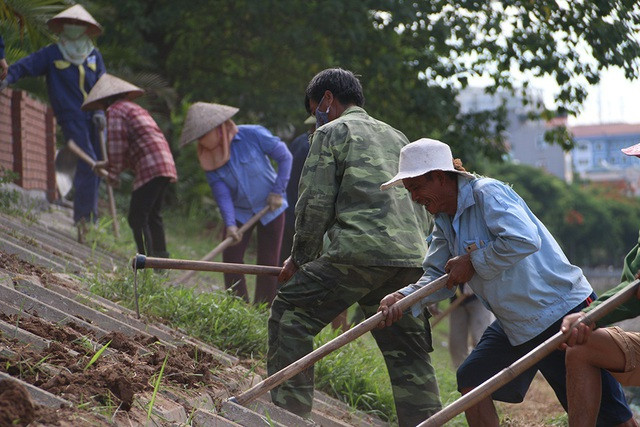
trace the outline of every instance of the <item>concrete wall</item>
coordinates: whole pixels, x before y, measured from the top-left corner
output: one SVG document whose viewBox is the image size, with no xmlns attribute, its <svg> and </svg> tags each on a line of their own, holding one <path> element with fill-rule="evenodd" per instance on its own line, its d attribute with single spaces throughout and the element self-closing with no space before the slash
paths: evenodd
<svg viewBox="0 0 640 427">
<path fill-rule="evenodd" d="M 20 175 L 15 183 L 26 190 L 42 190 L 50 202 L 57 198 L 55 180 L 55 119 L 49 106 L 28 96 L 26 92 L 6 89 L 0 93 L 0 168 L 12 170 Z"/>
</svg>

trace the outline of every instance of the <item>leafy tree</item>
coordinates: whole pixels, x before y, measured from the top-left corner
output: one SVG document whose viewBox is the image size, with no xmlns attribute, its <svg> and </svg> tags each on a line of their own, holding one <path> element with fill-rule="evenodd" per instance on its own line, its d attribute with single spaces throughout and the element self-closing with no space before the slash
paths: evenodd
<svg viewBox="0 0 640 427">
<path fill-rule="evenodd" d="M 108 30 L 103 42 L 119 49 L 109 60 L 165 75 L 182 95 L 194 100 L 206 100 L 236 105 L 241 108 L 240 120 L 261 122 L 276 130 L 284 130 L 303 121 L 302 92 L 311 75 L 324 68 L 339 65 L 361 75 L 371 113 L 403 130 L 412 139 L 427 135 L 446 138 L 455 148 L 471 138 L 493 159 L 505 150 L 499 137 L 500 124 L 490 131 L 495 135 L 484 138 L 460 121 L 454 98 L 458 88 L 465 85 L 469 77 L 483 75 L 493 78 L 495 87 L 515 88 L 516 77 L 525 72 L 530 76 L 552 78 L 561 86 L 556 101 L 568 113 L 577 113 L 586 96 L 586 83 L 598 83 L 600 70 L 610 66 L 622 67 L 628 77 L 637 77 L 640 46 L 632 35 L 640 22 L 640 13 L 634 2 L 609 0 L 566 3 L 549 0 L 488 2 L 472 0 L 413 2 L 399 0 L 346 2 L 341 0 L 308 1 L 242 0 L 231 2 L 220 0 L 193 0 L 178 7 L 170 0 L 148 0 L 126 1 L 96 0 L 104 12 L 100 19 Z M 590 62 L 580 56 L 581 51 L 593 56 Z M 556 140 L 567 136 L 558 134 Z"/>
<path fill-rule="evenodd" d="M 0 27 L 3 35 L 12 41 L 28 42 L 28 47 L 33 48 L 41 47 L 51 42 L 53 38 L 49 32 L 46 23 L 49 18 L 58 13 L 69 6 L 64 0 L 4 0 L 0 5 Z M 16 56 L 20 55 L 19 47 L 14 47 Z M 15 58 L 9 57 L 10 60 Z"/>
<path fill-rule="evenodd" d="M 596 84 L 604 67 L 621 67 L 629 79 L 638 77 L 639 41 L 634 35 L 640 24 L 640 10 L 634 0 L 607 0 L 572 2 L 549 0 L 527 1 L 434 0 L 430 1 L 258 0 L 192 0 L 178 5 L 172 0 L 92 0 L 89 10 L 106 29 L 98 41 L 109 70 L 119 75 L 154 74 L 162 77 L 177 91 L 177 107 L 193 101 L 213 101 L 241 107 L 236 120 L 240 123 L 260 122 L 287 139 L 304 130 L 303 90 L 313 74 L 325 68 L 339 66 L 360 74 L 367 100 L 365 107 L 373 115 L 402 130 L 412 140 L 422 137 L 434 137 L 448 142 L 471 168 L 481 166 L 486 160 L 500 160 L 507 149 L 504 143 L 505 113 L 499 110 L 462 116 L 454 97 L 472 76 L 487 76 L 495 83 L 490 89 L 528 90 L 528 79 L 519 87 L 520 76 L 553 79 L 561 88 L 555 99 L 563 113 L 578 113 L 586 96 L 586 84 Z M 162 127 L 173 142 L 180 132 L 179 110 L 163 111 L 163 115 L 174 117 Z M 569 136 L 563 128 L 547 135 L 550 140 L 566 143 Z M 196 160 L 191 155 L 189 168 L 197 170 Z M 10 0 L 18 4 L 36 0 Z"/>
<path fill-rule="evenodd" d="M 10 64 L 36 50 L 54 41 L 54 37 L 50 33 L 46 24 L 47 20 L 69 6 L 65 0 L 3 0 L 0 4 L 0 32 L 5 42 L 5 51 L 6 59 Z M 19 82 L 17 87 L 29 91 L 40 99 L 47 100 L 46 88 L 42 79 L 26 79 Z"/>
</svg>

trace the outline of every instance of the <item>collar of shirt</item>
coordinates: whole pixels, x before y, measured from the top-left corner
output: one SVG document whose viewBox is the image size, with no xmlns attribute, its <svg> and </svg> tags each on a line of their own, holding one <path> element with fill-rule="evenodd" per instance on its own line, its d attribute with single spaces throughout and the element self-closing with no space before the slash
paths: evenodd
<svg viewBox="0 0 640 427">
<path fill-rule="evenodd" d="M 460 217 L 465 210 L 472 206 L 476 204 L 473 194 L 472 186 L 470 184 L 471 180 L 460 175 L 458 178 L 458 193 L 456 213 L 451 221 L 451 226 L 456 237 L 459 233 L 459 221 Z"/>
<path fill-rule="evenodd" d="M 350 114 L 355 114 L 357 113 L 368 114 L 362 107 L 356 106 L 349 106 L 341 115 L 341 117 Z"/>
</svg>

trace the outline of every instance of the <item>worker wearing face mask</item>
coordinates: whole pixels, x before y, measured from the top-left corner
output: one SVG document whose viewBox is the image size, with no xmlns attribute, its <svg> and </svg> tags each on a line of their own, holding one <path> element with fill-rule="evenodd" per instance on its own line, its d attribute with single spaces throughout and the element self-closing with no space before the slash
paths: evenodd
<svg viewBox="0 0 640 427">
<path fill-rule="evenodd" d="M 39 50 L 17 61 L 9 67 L 7 78 L 0 83 L 0 91 L 24 77 L 37 76 L 45 76 L 50 101 L 57 121 L 61 126 L 65 141 L 72 140 L 96 161 L 101 159 L 99 140 L 99 132 L 104 131 L 105 121 L 104 111 L 86 112 L 81 110 L 81 106 L 93 86 L 101 75 L 106 72 L 101 53 L 94 47 L 93 39 L 102 33 L 102 28 L 94 18 L 80 5 L 76 5 L 56 15 L 47 22 L 50 30 L 58 36 L 58 41 Z M 77 165 L 74 180 L 74 220 L 78 228 L 78 240 L 83 242 L 87 224 L 97 219 L 97 210 L 99 179 L 85 162 L 79 161 Z"/>
</svg>

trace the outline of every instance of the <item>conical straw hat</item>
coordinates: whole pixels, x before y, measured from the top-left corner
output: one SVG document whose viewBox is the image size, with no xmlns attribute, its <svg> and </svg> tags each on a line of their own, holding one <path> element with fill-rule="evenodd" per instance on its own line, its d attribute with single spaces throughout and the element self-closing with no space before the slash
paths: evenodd
<svg viewBox="0 0 640 427">
<path fill-rule="evenodd" d="M 74 24 L 82 23 L 88 25 L 89 28 L 88 33 L 89 36 L 94 37 L 100 35 L 103 31 L 101 26 L 81 5 L 77 4 L 61 12 L 48 20 L 47 23 L 51 31 L 56 34 L 61 32 L 63 28 L 62 27 L 64 23 L 76 23 Z"/>
<path fill-rule="evenodd" d="M 183 146 L 190 142 L 199 138 L 226 121 L 235 115 L 240 109 L 220 104 L 200 102 L 195 102 L 189 109 L 187 113 L 180 140 L 180 146 Z"/>
<path fill-rule="evenodd" d="M 105 73 L 98 80 L 89 93 L 86 99 L 82 105 L 82 110 L 93 110 L 101 108 L 101 106 L 95 104 L 99 101 L 112 96 L 120 94 L 127 94 L 125 99 L 133 99 L 143 95 L 144 90 L 134 85 L 112 75 Z"/>
</svg>

